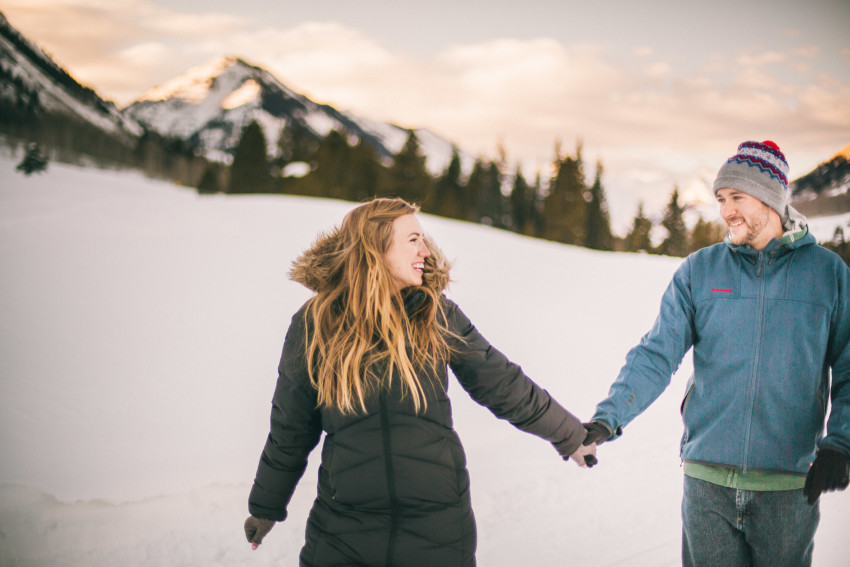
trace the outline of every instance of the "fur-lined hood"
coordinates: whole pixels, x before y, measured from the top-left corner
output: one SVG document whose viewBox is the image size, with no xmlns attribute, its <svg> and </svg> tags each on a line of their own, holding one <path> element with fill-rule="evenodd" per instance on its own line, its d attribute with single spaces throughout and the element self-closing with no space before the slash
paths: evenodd
<svg viewBox="0 0 850 567">
<path fill-rule="evenodd" d="M 319 292 L 331 286 L 331 279 L 335 277 L 334 259 L 341 252 L 342 244 L 340 229 L 337 228 L 330 232 L 319 236 L 312 246 L 305 251 L 293 262 L 289 278 L 315 292 Z M 431 254 L 424 260 L 425 266 L 423 276 L 423 284 L 439 294 L 446 289 L 450 281 L 450 264 L 437 246 L 426 236 L 425 243 Z"/>
</svg>

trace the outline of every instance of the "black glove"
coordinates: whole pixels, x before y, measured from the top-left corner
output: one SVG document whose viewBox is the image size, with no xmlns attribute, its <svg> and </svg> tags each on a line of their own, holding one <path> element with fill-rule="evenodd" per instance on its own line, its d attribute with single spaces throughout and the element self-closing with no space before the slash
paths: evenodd
<svg viewBox="0 0 850 567">
<path fill-rule="evenodd" d="M 583 445 L 589 445 L 593 443 L 600 444 L 610 439 L 611 437 L 611 431 L 607 426 L 598 421 L 594 421 L 583 424 L 587 432 L 586 438 L 583 442 Z"/>
<path fill-rule="evenodd" d="M 850 481 L 850 456 L 839 450 L 826 447 L 819 450 L 815 459 L 807 475 L 804 488 L 804 492 L 810 505 L 817 501 L 821 493 L 845 489 Z"/>
<path fill-rule="evenodd" d="M 252 515 L 245 520 L 244 529 L 247 540 L 252 544 L 252 548 L 256 549 L 275 524 L 274 520 L 253 517 Z"/>
</svg>

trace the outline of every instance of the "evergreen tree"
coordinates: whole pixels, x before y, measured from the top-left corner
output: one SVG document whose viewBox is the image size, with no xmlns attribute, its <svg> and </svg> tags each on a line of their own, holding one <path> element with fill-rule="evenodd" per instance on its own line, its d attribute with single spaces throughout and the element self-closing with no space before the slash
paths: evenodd
<svg viewBox="0 0 850 567">
<path fill-rule="evenodd" d="M 518 165 L 514 178 L 514 182 L 512 190 L 510 194 L 510 199 L 513 230 L 521 234 L 534 235 L 535 197 L 533 192 L 533 188 L 529 186 L 523 175 Z"/>
<path fill-rule="evenodd" d="M 303 161 L 308 163 L 318 149 L 319 143 L 314 135 L 309 129 L 299 122 L 293 120 L 287 122 L 281 133 L 278 143 L 279 159 L 277 164 L 281 167 L 288 163 Z"/>
<path fill-rule="evenodd" d="M 846 240 L 844 228 L 838 225 L 835 230 L 831 241 L 819 243 L 824 247 L 831 250 L 840 256 L 849 267 L 850 265 L 850 241 Z M 847 224 L 848 228 L 850 228 L 850 223 Z"/>
<path fill-rule="evenodd" d="M 544 199 L 541 176 L 538 171 L 533 185 L 531 189 L 532 193 L 531 224 L 532 236 L 542 237 L 544 233 L 544 222 L 543 215 Z"/>
<path fill-rule="evenodd" d="M 722 241 L 725 233 L 724 227 L 715 222 L 705 221 L 700 215 L 690 234 L 689 247 L 688 252 L 690 253 Z"/>
<path fill-rule="evenodd" d="M 213 165 L 209 165 L 205 170 L 203 175 L 198 185 L 198 192 L 201 194 L 211 194 L 221 192 L 220 175 L 219 168 Z"/>
<path fill-rule="evenodd" d="M 336 130 L 331 130 L 321 142 L 311 160 L 314 164 L 314 170 L 309 176 L 312 187 L 310 194 L 337 199 L 356 200 L 354 193 L 351 173 L 352 157 L 352 152 L 345 135 Z"/>
<path fill-rule="evenodd" d="M 502 190 L 503 177 L 498 163 L 491 161 L 485 172 L 483 190 L 479 195 L 479 200 L 477 208 L 480 222 L 487 225 L 502 228 L 506 228 L 505 215 L 505 200 Z"/>
<path fill-rule="evenodd" d="M 667 236 L 660 246 L 659 250 L 662 255 L 675 256 L 682 257 L 687 255 L 689 245 L 687 228 L 683 217 L 684 209 L 679 203 L 679 195 L 678 188 L 675 186 L 670 201 L 666 208 L 662 222 L 662 226 L 667 230 Z"/>
<path fill-rule="evenodd" d="M 348 177 L 346 194 L 351 201 L 360 202 L 383 193 L 383 176 L 385 171 L 378 158 L 373 146 L 367 142 L 361 140 L 350 149 L 350 173 Z"/>
<path fill-rule="evenodd" d="M 613 236 L 611 232 L 607 203 L 604 190 L 601 183 L 603 169 L 602 162 L 597 163 L 595 180 L 589 192 L 590 198 L 586 208 L 585 241 L 584 243 L 586 247 L 599 250 L 613 250 Z"/>
<path fill-rule="evenodd" d="M 239 141 L 234 151 L 234 156 L 232 165 L 229 189 L 229 193 L 253 193 L 264 192 L 268 190 L 270 183 L 269 163 L 267 153 L 266 140 L 261 127 L 256 121 L 252 121 L 243 130 Z"/>
<path fill-rule="evenodd" d="M 434 205 L 431 198 L 433 190 L 433 180 L 425 165 L 426 158 L 421 152 L 418 138 L 412 129 L 404 145 L 395 157 L 392 165 L 389 169 L 389 184 L 388 189 L 390 193 L 422 206 L 424 210 L 429 211 Z"/>
<path fill-rule="evenodd" d="M 16 166 L 16 171 L 20 171 L 27 175 L 34 173 L 40 173 L 46 170 L 48 162 L 47 158 L 42 152 L 38 144 L 33 142 L 28 145 L 23 158 L 20 163 Z"/>
<path fill-rule="evenodd" d="M 447 217 L 461 219 L 465 217 L 464 197 L 460 179 L 461 175 L 461 164 L 458 149 L 453 146 L 451 159 L 444 172 L 438 179 L 435 186 L 435 196 L 432 211 L 436 214 Z"/>
<path fill-rule="evenodd" d="M 654 252 L 650 236 L 653 226 L 652 221 L 646 217 L 644 212 L 643 203 L 639 202 L 637 212 L 632 227 L 625 240 L 625 250 L 632 252 Z"/>
<path fill-rule="evenodd" d="M 183 185 L 195 186 L 199 181 L 207 162 L 195 156 L 193 147 L 186 140 L 176 137 L 167 137 L 160 140 L 164 152 L 163 169 L 155 173 L 176 180 Z"/>
<path fill-rule="evenodd" d="M 544 200 L 543 207 L 544 236 L 549 239 L 569 244 L 583 245 L 585 238 L 585 211 L 587 204 L 585 197 L 587 189 L 584 179 L 583 164 L 581 153 L 581 145 L 579 143 L 575 159 L 567 155 L 563 159 L 556 155 L 556 173 L 549 186 L 549 192 Z"/>
<path fill-rule="evenodd" d="M 481 199 L 481 195 L 485 193 L 488 173 L 488 169 L 479 157 L 475 162 L 463 191 L 465 216 L 466 220 L 479 223 L 481 219 L 481 214 L 479 208 Z"/>
<path fill-rule="evenodd" d="M 152 176 L 162 175 L 166 168 L 166 159 L 165 144 L 162 137 L 158 134 L 150 130 L 146 129 L 138 139 L 134 151 L 137 164 L 147 175 Z"/>
</svg>

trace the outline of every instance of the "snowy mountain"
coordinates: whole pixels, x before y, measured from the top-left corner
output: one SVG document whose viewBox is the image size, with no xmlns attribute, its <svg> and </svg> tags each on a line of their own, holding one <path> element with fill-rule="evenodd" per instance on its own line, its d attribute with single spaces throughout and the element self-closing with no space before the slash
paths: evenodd
<svg viewBox="0 0 850 567">
<path fill-rule="evenodd" d="M 323 139 L 332 129 L 345 133 L 352 143 L 362 140 L 372 145 L 380 158 L 389 159 L 401 149 L 410 131 L 399 126 L 363 119 L 316 102 L 291 90 L 268 71 L 236 57 L 223 57 L 194 68 L 147 92 L 125 109 L 127 115 L 162 135 L 184 139 L 201 149 L 209 158 L 227 162 L 238 142 L 243 128 L 252 121 L 257 121 L 263 129 L 270 157 L 280 153 L 278 146 L 282 130 L 298 126 L 317 140 Z M 429 169 L 434 174 L 442 173 L 451 156 L 452 143 L 426 130 L 415 130 Z M 467 158 L 466 162 L 471 166 L 472 160 Z"/>
<path fill-rule="evenodd" d="M 65 152 L 63 159 L 75 161 L 79 154 L 92 150 L 102 158 L 111 145 L 125 147 L 123 156 L 109 156 L 113 162 L 130 166 L 127 156 L 146 129 L 170 138 L 176 138 L 200 149 L 204 157 L 228 164 L 244 126 L 254 119 L 263 127 L 270 157 L 279 155 L 278 144 L 282 130 L 297 125 L 308 136 L 320 141 L 333 129 L 345 133 L 351 143 L 362 140 L 372 145 L 378 156 L 388 164 L 403 146 L 411 130 L 395 125 L 362 118 L 313 101 L 291 90 L 269 72 L 235 57 L 224 57 L 192 69 L 149 91 L 122 111 L 98 95 L 93 89 L 80 84 L 37 45 L 25 37 L 0 12 L 0 132 L 9 132 L 15 138 L 41 142 L 54 149 L 61 147 Z M 423 128 L 414 130 L 430 172 L 436 176 L 444 171 L 452 155 L 453 143 Z M 475 159 L 460 151 L 463 173 L 470 172 Z M 84 150 L 79 145 L 81 123 L 86 125 Z"/>
<path fill-rule="evenodd" d="M 792 182 L 790 186 L 794 205 L 805 214 L 812 215 L 832 215 L 850 212 L 850 144 L 828 160 L 822 163 L 812 171 Z"/>
<path fill-rule="evenodd" d="M 0 12 L 0 100 L 5 110 L 21 119 L 25 116 L 61 114 L 83 121 L 109 134 L 115 135 L 126 141 L 142 133 L 140 125 L 117 109 L 113 103 L 102 99 L 91 89 L 80 84 L 36 45 L 28 40 L 13 27 Z"/>
</svg>

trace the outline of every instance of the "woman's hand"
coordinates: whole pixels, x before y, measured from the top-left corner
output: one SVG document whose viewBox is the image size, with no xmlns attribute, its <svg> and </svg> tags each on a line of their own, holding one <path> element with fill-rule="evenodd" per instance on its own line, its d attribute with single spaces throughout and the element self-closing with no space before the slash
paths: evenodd
<svg viewBox="0 0 850 567">
<path fill-rule="evenodd" d="M 590 468 L 597 464 L 596 453 L 596 443 L 592 443 L 588 445 L 581 445 L 574 453 L 570 455 L 570 459 L 574 461 L 580 468 Z"/>
<path fill-rule="evenodd" d="M 245 536 L 252 545 L 252 549 L 256 550 L 264 538 L 269 532 L 275 524 L 274 520 L 258 518 L 251 516 L 246 519 L 244 526 Z"/>
</svg>

